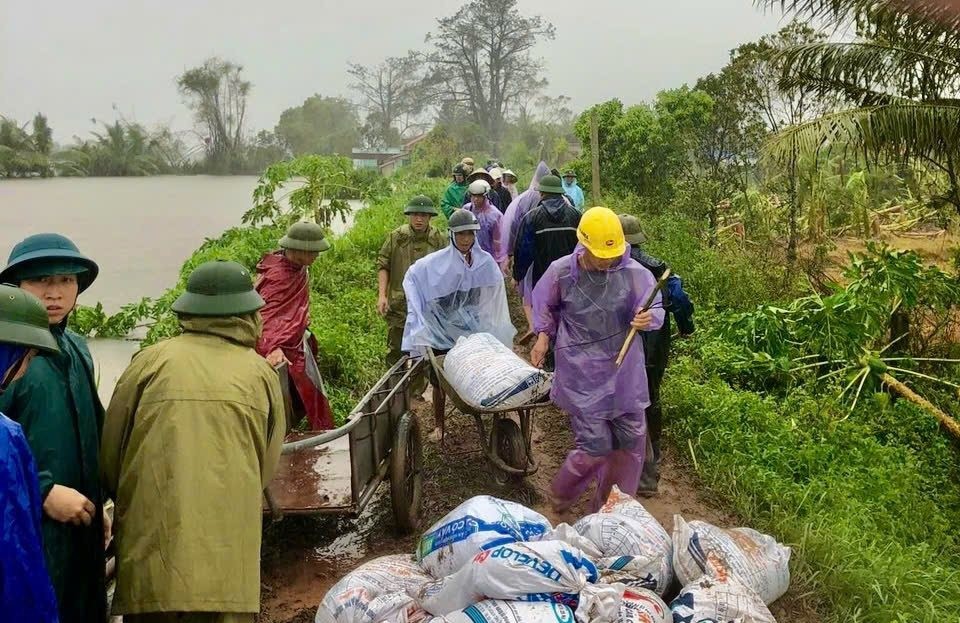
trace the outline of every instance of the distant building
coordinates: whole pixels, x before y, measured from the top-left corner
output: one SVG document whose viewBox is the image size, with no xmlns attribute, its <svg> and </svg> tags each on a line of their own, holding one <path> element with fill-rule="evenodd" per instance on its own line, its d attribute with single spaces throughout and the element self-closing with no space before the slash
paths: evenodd
<svg viewBox="0 0 960 623">
<path fill-rule="evenodd" d="M 380 148 L 374 149 L 356 148 L 352 149 L 352 156 L 354 169 L 377 169 L 382 175 L 388 175 L 405 166 L 409 166 L 414 146 L 427 137 L 426 133 L 408 140 L 400 148 Z"/>
</svg>

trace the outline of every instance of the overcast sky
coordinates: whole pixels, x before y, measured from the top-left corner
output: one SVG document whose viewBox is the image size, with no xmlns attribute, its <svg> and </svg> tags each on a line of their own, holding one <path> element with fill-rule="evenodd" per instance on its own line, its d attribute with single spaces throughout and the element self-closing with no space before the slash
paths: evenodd
<svg viewBox="0 0 960 623">
<path fill-rule="evenodd" d="M 346 62 L 372 63 L 422 45 L 436 18 L 454 13 L 463 0 L 190 0 L 0 0 L 0 113 L 25 122 L 40 110 L 48 115 L 57 141 L 64 142 L 91 129 L 90 117 L 112 121 L 114 104 L 126 118 L 144 123 L 170 122 L 178 129 L 190 128 L 191 120 L 176 91 L 175 76 L 215 54 L 244 64 L 246 76 L 254 85 L 249 104 L 250 129 L 273 128 L 281 112 L 313 94 L 349 96 Z M 550 82 L 549 94 L 571 96 L 575 111 L 615 96 L 630 104 L 649 98 L 659 90 L 678 86 L 724 66 L 730 48 L 778 29 L 784 22 L 779 13 L 763 13 L 749 0 L 520 0 L 521 11 L 547 16 L 556 27 L 557 37 L 539 47 Z"/>
</svg>

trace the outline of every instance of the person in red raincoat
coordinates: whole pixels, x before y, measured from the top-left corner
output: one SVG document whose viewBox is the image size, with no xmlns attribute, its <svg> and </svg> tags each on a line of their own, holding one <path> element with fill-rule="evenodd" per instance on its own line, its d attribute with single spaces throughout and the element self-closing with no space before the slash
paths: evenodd
<svg viewBox="0 0 960 623">
<path fill-rule="evenodd" d="M 309 281 L 308 268 L 322 252 L 330 248 L 319 225 L 311 222 L 298 222 L 291 227 L 279 242 L 281 250 L 265 255 L 257 266 L 256 290 L 267 304 L 260 310 L 263 320 L 263 333 L 257 344 L 257 350 L 273 367 L 287 362 L 289 375 L 305 411 L 311 430 L 328 430 L 335 426 L 328 399 L 325 395 L 316 362 L 316 341 L 305 333 L 309 324 Z"/>
</svg>

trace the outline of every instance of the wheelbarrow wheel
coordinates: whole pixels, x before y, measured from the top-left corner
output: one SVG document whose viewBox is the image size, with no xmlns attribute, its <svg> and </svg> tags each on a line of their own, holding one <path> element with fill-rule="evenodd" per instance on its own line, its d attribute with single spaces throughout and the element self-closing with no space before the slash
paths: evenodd
<svg viewBox="0 0 960 623">
<path fill-rule="evenodd" d="M 405 412 L 400 418 L 397 426 L 391 456 L 390 480 L 392 505 L 397 529 L 400 534 L 408 534 L 417 529 L 419 522 L 422 486 L 421 459 L 421 439 L 419 425 L 415 415 Z"/>
<path fill-rule="evenodd" d="M 497 421 L 491 431 L 490 445 L 493 451 L 504 463 L 511 467 L 522 470 L 527 468 L 528 459 L 522 434 L 520 428 L 516 422 L 508 418 L 502 418 Z M 494 480 L 501 485 L 522 480 L 522 475 L 506 472 L 492 465 Z"/>
</svg>

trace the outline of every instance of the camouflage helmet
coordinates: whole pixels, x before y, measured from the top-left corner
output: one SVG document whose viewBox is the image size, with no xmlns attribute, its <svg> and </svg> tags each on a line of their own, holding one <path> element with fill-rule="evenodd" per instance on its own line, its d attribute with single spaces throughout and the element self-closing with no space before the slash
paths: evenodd
<svg viewBox="0 0 960 623">
<path fill-rule="evenodd" d="M 19 288 L 8 285 L 0 285 L 0 344 L 9 344 L 36 349 L 46 352 L 59 352 L 59 347 L 49 328 L 49 321 L 47 313 L 41 301 L 31 294 Z M 0 369 L 0 375 L 7 371 Z"/>
<path fill-rule="evenodd" d="M 293 224 L 279 241 L 279 246 L 284 249 L 296 250 L 310 252 L 322 252 L 328 250 L 330 246 L 329 242 L 325 239 L 323 230 L 318 224 L 307 221 L 303 221 Z"/>
<path fill-rule="evenodd" d="M 185 290 L 172 305 L 172 310 L 178 314 L 214 317 L 238 316 L 255 312 L 264 306 L 264 301 L 254 288 L 250 271 L 235 261 L 216 260 L 203 263 L 190 274 Z"/>
<path fill-rule="evenodd" d="M 417 195 L 412 198 L 404 209 L 404 214 L 408 215 L 413 214 L 418 214 L 437 215 L 438 212 L 433 201 L 427 195 Z"/>
</svg>

